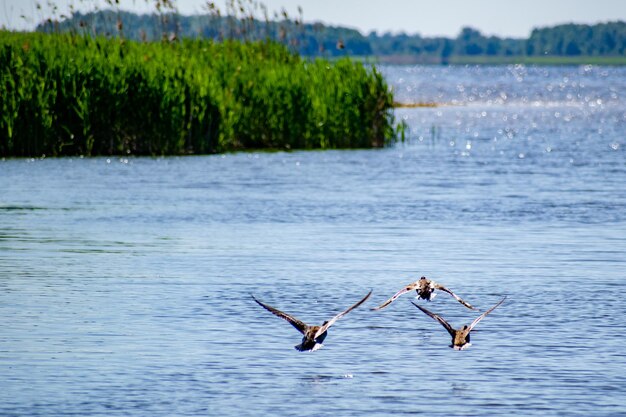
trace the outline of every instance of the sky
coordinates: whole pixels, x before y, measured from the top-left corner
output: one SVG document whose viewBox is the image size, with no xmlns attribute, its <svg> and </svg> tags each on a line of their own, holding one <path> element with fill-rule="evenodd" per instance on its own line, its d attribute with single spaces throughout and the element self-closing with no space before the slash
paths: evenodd
<svg viewBox="0 0 626 417">
<path fill-rule="evenodd" d="M 439 36 L 456 37 L 462 27 L 471 26 L 486 35 L 522 38 L 528 37 L 533 28 L 573 22 L 590 24 L 609 21 L 626 20 L 626 0 L 399 0 L 264 0 L 270 12 L 279 11 L 284 7 L 291 16 L 298 16 L 297 6 L 302 7 L 305 22 L 321 22 L 327 24 L 355 28 L 367 35 L 370 31 L 415 34 L 426 36 Z M 40 21 L 51 15 L 47 3 L 57 4 L 57 16 L 70 11 L 70 5 L 74 10 L 89 11 L 96 5 L 103 9 L 105 0 L 0 0 L 0 26 L 15 30 L 30 30 Z M 154 0 L 118 0 L 121 9 L 147 13 L 153 11 Z M 179 13 L 186 14 L 205 13 L 206 0 L 176 0 Z M 216 4 L 224 11 L 224 0 L 216 0 Z M 42 11 L 36 8 L 37 3 L 42 4 Z M 253 0 L 245 0 L 248 4 Z"/>
</svg>

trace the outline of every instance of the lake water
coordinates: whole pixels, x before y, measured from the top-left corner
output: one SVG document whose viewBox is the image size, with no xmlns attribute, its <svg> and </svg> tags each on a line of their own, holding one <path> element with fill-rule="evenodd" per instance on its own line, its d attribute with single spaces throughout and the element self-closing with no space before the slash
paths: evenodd
<svg viewBox="0 0 626 417">
<path fill-rule="evenodd" d="M 397 109 L 396 117 L 408 123 L 410 141 L 384 150 L 234 154 L 175 158 L 108 158 L 17 159 L 0 161 L 0 416 L 198 416 L 321 415 L 382 416 L 412 414 L 439 416 L 532 415 L 626 416 L 626 325 L 626 85 L 625 68 L 587 67 L 500 67 L 383 67 L 399 101 L 445 103 L 439 108 Z M 423 274 L 440 282 L 483 311 L 507 294 L 507 300 L 475 328 L 470 349 L 460 352 L 447 348 L 451 340 L 443 327 L 413 307 L 407 294 L 380 312 L 369 310 Z M 357 301 L 371 289 L 372 298 L 330 328 L 323 350 L 305 354 L 292 349 L 302 338 L 293 327 L 254 304 L 250 294 L 309 323 L 319 324 Z M 459 327 L 478 316 L 443 293 L 431 302 L 418 301 Z"/>
</svg>

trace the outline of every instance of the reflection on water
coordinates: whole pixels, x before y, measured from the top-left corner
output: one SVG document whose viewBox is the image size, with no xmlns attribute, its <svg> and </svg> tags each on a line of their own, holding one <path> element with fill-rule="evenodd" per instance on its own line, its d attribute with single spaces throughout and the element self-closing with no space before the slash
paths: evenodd
<svg viewBox="0 0 626 417">
<path fill-rule="evenodd" d="M 619 68 L 445 67 L 385 67 L 384 71 L 404 101 L 438 101 L 456 105 L 396 111 L 410 125 L 411 141 L 386 150 L 236 154 L 173 158 L 77 158 L 0 160 L 0 323 L 0 414 L 5 415 L 315 415 L 382 416 L 407 413 L 435 415 L 616 415 L 625 414 L 626 360 L 619 331 L 626 309 L 623 302 L 626 268 L 626 164 L 624 158 L 624 70 Z M 460 352 L 448 348 L 450 338 L 443 328 L 409 304 L 413 297 L 403 296 L 381 312 L 369 310 L 421 275 L 440 281 L 483 311 L 508 294 L 507 300 L 477 326 L 470 349 Z M 292 349 L 301 337 L 292 327 L 258 308 L 249 293 L 307 322 L 320 322 L 354 301 L 373 288 L 372 298 L 333 325 L 323 350 L 304 354 Z M 471 322 L 477 315 L 442 294 L 426 306 L 456 325 Z"/>
</svg>

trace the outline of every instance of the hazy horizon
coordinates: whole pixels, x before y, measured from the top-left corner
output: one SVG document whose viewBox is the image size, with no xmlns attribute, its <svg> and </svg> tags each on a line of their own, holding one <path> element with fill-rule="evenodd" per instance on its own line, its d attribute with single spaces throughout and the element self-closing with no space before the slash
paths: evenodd
<svg viewBox="0 0 626 417">
<path fill-rule="evenodd" d="M 380 34 L 385 32 L 415 34 L 431 37 L 436 36 L 456 37 L 463 27 L 472 27 L 487 35 L 503 37 L 524 38 L 529 36 L 533 28 L 569 23 L 592 24 L 626 19 L 626 2 L 619 0 L 598 0 L 591 2 L 580 0 L 555 0 L 551 1 L 529 0 L 524 2 L 506 3 L 495 0 L 475 0 L 471 3 L 461 0 L 441 0 L 437 2 L 417 2 L 409 0 L 389 0 L 385 2 L 344 0 L 339 3 L 328 0 L 303 0 L 296 2 L 285 0 L 269 0 L 264 1 L 271 13 L 285 8 L 291 17 L 298 17 L 298 6 L 302 7 L 304 21 L 308 23 L 321 22 L 327 25 L 351 27 L 365 35 L 373 31 Z M 54 14 L 41 2 L 42 9 L 38 11 L 35 0 L 3 0 L 0 10 L 0 25 L 13 30 L 31 30 L 41 21 Z M 106 2 L 98 0 L 59 0 L 54 2 L 58 7 L 56 15 L 67 14 L 72 10 L 85 12 L 90 11 L 97 5 L 102 10 Z M 198 0 L 177 0 L 179 13 L 187 15 L 207 13 L 204 5 L 208 2 Z M 154 12 L 154 7 L 143 0 L 120 0 L 119 9 L 141 13 Z M 216 1 L 219 7 L 225 11 L 224 1 Z"/>
</svg>

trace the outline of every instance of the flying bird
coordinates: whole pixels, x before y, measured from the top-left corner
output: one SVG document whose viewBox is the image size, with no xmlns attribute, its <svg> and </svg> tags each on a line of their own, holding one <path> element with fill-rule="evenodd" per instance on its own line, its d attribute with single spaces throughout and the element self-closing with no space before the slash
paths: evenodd
<svg viewBox="0 0 626 417">
<path fill-rule="evenodd" d="M 336 315 L 328 321 L 324 321 L 321 326 L 314 326 L 308 325 L 292 316 L 259 301 L 252 295 L 255 302 L 275 315 L 286 320 L 301 333 L 304 335 L 300 344 L 295 346 L 295 349 L 299 351 L 315 351 L 323 347 L 323 342 L 327 335 L 327 330 L 339 319 L 354 309 L 358 307 L 370 297 L 372 290 L 367 295 L 358 302 L 350 307 L 346 310 Z"/>
<path fill-rule="evenodd" d="M 502 300 L 488 310 L 483 313 L 472 322 L 469 326 L 465 325 L 459 329 L 454 329 L 448 322 L 438 315 L 433 313 L 413 302 L 412 304 L 429 316 L 438 321 L 448 332 L 452 336 L 452 341 L 450 347 L 456 350 L 463 350 L 471 346 L 470 339 L 470 333 L 475 326 L 488 314 L 501 304 L 506 299 L 506 295 Z"/>
<path fill-rule="evenodd" d="M 440 290 L 449 294 L 466 307 L 474 310 L 475 308 L 448 289 L 432 280 L 430 280 L 425 277 L 421 277 L 418 281 L 410 284 L 395 294 L 389 299 L 379 306 L 372 309 L 373 310 L 380 310 L 386 307 L 402 295 L 413 290 L 417 291 L 417 298 L 424 299 L 430 301 L 436 296 L 435 290 Z"/>
</svg>

